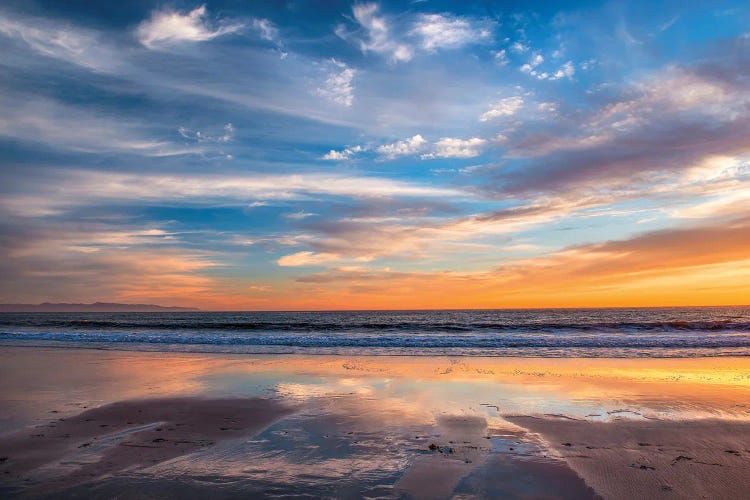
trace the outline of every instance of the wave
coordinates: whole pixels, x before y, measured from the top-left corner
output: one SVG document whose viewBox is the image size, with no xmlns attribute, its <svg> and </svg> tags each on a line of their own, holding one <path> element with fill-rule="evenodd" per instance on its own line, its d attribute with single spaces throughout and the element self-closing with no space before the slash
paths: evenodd
<svg viewBox="0 0 750 500">
<path fill-rule="evenodd" d="M 750 355 L 750 307 L 724 308 L 474 311 L 401 311 L 234 313 L 174 313 L 0 314 L 0 342 L 49 342 L 140 349 L 226 349 L 232 352 L 249 352 L 256 348 L 271 349 L 275 352 L 335 352 L 419 354 L 446 353 L 464 355 L 608 356 L 613 355 L 643 356 Z"/>
<path fill-rule="evenodd" d="M 198 321 L 176 322 L 87 320 L 36 320 L 6 323 L 0 320 L 0 328 L 11 327 L 85 330 L 208 331 L 249 332 L 395 332 L 473 333 L 478 332 L 526 332 L 533 333 L 574 331 L 583 333 L 592 332 L 648 333 L 693 332 L 750 332 L 750 322 L 726 320 L 704 321 L 603 322 L 580 323 L 568 322 L 554 322 L 500 323 L 488 322 L 456 323 L 434 322 L 367 322 L 279 321 L 234 322 Z"/>
<path fill-rule="evenodd" d="M 18 332 L 0 331 L 0 340 L 34 340 L 103 343 L 128 343 L 271 346 L 306 347 L 388 347 L 425 349 L 438 348 L 479 348 L 483 349 L 512 348 L 677 348 L 709 349 L 730 347 L 737 348 L 750 348 L 750 334 L 742 335 L 689 336 L 671 335 L 641 336 L 637 337 L 605 334 L 591 335 L 570 334 L 538 337 L 520 334 L 499 336 L 493 335 L 475 335 L 468 337 L 420 334 L 406 335 L 361 335 L 355 336 L 327 335 L 246 335 L 239 333 L 224 334 L 149 332 L 74 332 L 68 331 L 46 332 Z"/>
</svg>

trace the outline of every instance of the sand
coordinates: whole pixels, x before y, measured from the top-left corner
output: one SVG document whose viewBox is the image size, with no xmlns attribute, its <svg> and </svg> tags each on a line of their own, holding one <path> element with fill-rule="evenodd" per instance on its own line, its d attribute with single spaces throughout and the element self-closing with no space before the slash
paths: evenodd
<svg viewBox="0 0 750 500">
<path fill-rule="evenodd" d="M 72 417 L 53 420 L 47 424 L 5 435 L 0 440 L 0 474 L 5 482 L 24 485 L 32 493 L 48 492 L 116 474 L 121 471 L 144 468 L 215 445 L 224 440 L 251 437 L 292 410 L 272 400 L 246 399 L 162 398 L 119 402 L 88 410 Z"/>
<path fill-rule="evenodd" d="M 647 498 L 687 498 L 740 499 L 750 497 L 750 423 L 709 419 L 692 421 L 648 421 L 618 420 L 607 422 L 596 422 L 546 417 L 516 416 L 505 419 L 542 436 L 552 449 L 570 465 L 578 474 L 604 498 L 620 499 Z"/>
<path fill-rule="evenodd" d="M 750 358 L 664 360 L 436 358 L 196 354 L 0 346 L 0 497 L 141 498 L 305 496 L 337 498 L 556 498 L 560 499 L 703 498 L 748 498 L 750 463 Z"/>
</svg>

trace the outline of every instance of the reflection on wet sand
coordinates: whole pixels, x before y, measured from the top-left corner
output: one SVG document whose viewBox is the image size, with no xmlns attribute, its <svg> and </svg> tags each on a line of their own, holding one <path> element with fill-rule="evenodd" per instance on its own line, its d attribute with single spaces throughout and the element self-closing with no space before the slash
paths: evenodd
<svg viewBox="0 0 750 500">
<path fill-rule="evenodd" d="M 306 494 L 321 497 L 410 497 L 417 498 L 478 497 L 624 498 L 634 493 L 689 495 L 694 487 L 684 474 L 700 478 L 704 495 L 730 498 L 738 491 L 726 485 L 750 472 L 750 360 L 739 358 L 683 359 L 678 360 L 463 358 L 207 355 L 0 347 L 0 492 L 99 497 L 133 497 L 145 491 L 167 498 L 202 493 L 218 497 Z M 634 491 L 622 481 L 643 483 L 643 490 Z"/>
</svg>

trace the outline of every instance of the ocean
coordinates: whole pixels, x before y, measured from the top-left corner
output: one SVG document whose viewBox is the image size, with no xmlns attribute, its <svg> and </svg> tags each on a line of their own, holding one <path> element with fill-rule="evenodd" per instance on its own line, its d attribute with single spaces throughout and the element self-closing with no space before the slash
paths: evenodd
<svg viewBox="0 0 750 500">
<path fill-rule="evenodd" d="M 183 352 L 344 354 L 349 355 L 422 355 L 564 357 L 685 357 L 750 355 L 750 307 L 698 307 L 690 308 L 543 309 L 501 310 L 274 312 L 86 313 L 0 313 L 0 345 L 51 345 L 66 347 Z"/>
</svg>

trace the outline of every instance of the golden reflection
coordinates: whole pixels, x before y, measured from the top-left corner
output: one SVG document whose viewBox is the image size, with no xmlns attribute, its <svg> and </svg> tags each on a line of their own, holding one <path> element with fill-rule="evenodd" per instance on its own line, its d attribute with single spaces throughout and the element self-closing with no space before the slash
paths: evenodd
<svg viewBox="0 0 750 500">
<path fill-rule="evenodd" d="M 357 413 L 392 411 L 393 417 L 428 423 L 443 413 L 480 415 L 494 426 L 506 426 L 501 416 L 511 414 L 558 413 L 585 417 L 591 414 L 606 418 L 647 415 L 669 418 L 727 417 L 750 420 L 750 407 L 740 406 L 750 400 L 750 358 L 644 359 L 586 359 L 277 355 L 158 353 L 71 349 L 7 348 L 0 350 L 3 377 L 0 385 L 6 398 L 29 402 L 30 407 L 47 408 L 76 404 L 103 404 L 124 399 L 189 395 L 214 396 L 273 396 L 297 402 L 348 396 L 335 404 L 361 405 Z M 633 412 L 615 413 L 622 408 Z"/>
</svg>

